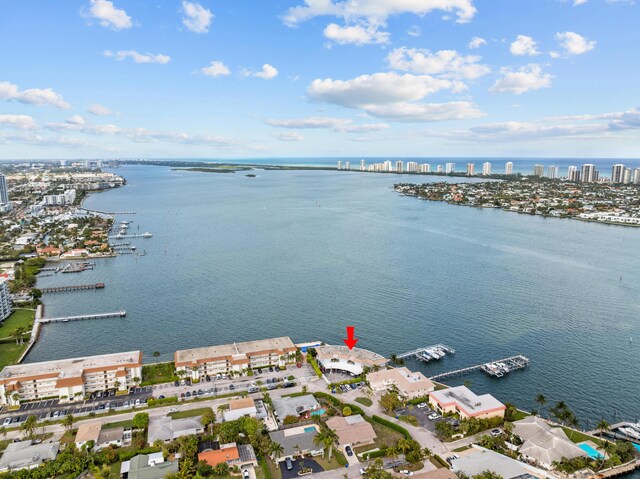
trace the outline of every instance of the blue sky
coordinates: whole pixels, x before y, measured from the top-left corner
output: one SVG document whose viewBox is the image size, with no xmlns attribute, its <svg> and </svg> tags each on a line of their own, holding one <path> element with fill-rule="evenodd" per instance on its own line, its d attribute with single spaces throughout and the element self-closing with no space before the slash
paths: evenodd
<svg viewBox="0 0 640 479">
<path fill-rule="evenodd" d="M 101 157 L 210 158 L 305 156 L 484 156 L 567 157 L 639 157 L 640 144 L 639 53 L 640 39 L 638 5 L 626 0 L 239 0 L 228 1 L 64 0 L 4 0 L 0 4 L 0 158 L 97 158 Z"/>
</svg>

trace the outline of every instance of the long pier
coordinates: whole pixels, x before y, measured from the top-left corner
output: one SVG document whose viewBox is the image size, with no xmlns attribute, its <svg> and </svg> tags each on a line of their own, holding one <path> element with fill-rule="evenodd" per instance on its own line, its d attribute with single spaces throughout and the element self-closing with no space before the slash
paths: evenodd
<svg viewBox="0 0 640 479">
<path fill-rule="evenodd" d="M 95 284 L 73 285 L 65 286 L 51 287 L 41 288 L 41 292 L 44 294 L 45 293 L 69 292 L 73 291 L 88 290 L 103 289 L 106 285 L 103 283 L 93 283 Z"/>
<path fill-rule="evenodd" d="M 111 239 L 115 239 L 136 238 L 150 238 L 153 236 L 152 235 L 148 233 L 144 233 L 142 234 L 127 234 L 123 235 L 119 234 L 110 236 L 109 238 Z"/>
<path fill-rule="evenodd" d="M 446 353 L 451 355 L 455 354 L 455 350 L 443 344 L 437 344 L 435 345 L 418 348 L 395 356 L 399 359 L 403 359 L 409 357 L 419 357 L 420 354 L 433 349 L 440 349 Z"/>
<path fill-rule="evenodd" d="M 527 367 L 529 364 L 529 359 L 522 355 L 514 356 L 490 362 L 467 367 L 439 374 L 429 377 L 430 380 L 440 380 L 464 375 L 481 370 L 487 372 L 487 373 L 496 377 L 501 377 L 508 372 Z M 485 369 L 488 365 L 492 365 L 498 363 L 503 363 L 509 370 L 504 369 L 502 375 L 493 374 Z"/>
<path fill-rule="evenodd" d="M 97 210 L 90 209 L 82 207 L 79 209 L 81 209 L 88 212 L 101 214 L 110 215 L 129 215 L 138 214 L 135 212 L 109 212 Z"/>
<path fill-rule="evenodd" d="M 126 310 L 120 310 L 120 311 L 104 313 L 82 315 L 61 317 L 51 318 L 42 318 L 38 321 L 43 324 L 49 323 L 62 322 L 76 321 L 80 320 L 99 319 L 126 317 Z"/>
</svg>

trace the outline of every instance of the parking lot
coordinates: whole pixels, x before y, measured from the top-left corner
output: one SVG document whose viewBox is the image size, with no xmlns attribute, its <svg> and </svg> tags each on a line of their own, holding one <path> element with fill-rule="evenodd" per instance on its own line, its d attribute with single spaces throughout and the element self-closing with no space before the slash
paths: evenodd
<svg viewBox="0 0 640 479">
<path fill-rule="evenodd" d="M 427 405 L 424 407 L 412 406 L 412 408 L 406 407 L 401 408 L 395 411 L 396 417 L 411 415 L 416 417 L 419 425 L 424 428 L 433 433 L 436 431 L 435 427 L 438 422 L 443 421 L 448 421 L 453 422 L 456 420 L 452 418 L 443 418 L 438 414 L 438 418 L 431 420 L 429 416 L 436 412 Z"/>
</svg>

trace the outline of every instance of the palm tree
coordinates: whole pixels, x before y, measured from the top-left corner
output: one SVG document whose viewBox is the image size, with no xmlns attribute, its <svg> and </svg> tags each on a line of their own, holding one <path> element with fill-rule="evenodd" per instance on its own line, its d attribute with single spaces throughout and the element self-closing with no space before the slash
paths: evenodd
<svg viewBox="0 0 640 479">
<path fill-rule="evenodd" d="M 306 385 L 305 384 L 302 388 L 302 392 L 306 394 L 308 391 L 308 386 Z"/>
<path fill-rule="evenodd" d="M 215 423 L 216 417 L 212 409 L 209 408 L 202 416 L 201 419 L 201 423 L 206 427 L 210 427 Z"/>
<path fill-rule="evenodd" d="M 64 418 L 62 422 L 66 430 L 69 431 L 73 428 L 73 425 L 75 421 L 75 419 L 72 414 L 67 414 Z"/>
<path fill-rule="evenodd" d="M 119 389 L 122 384 L 120 381 L 115 381 L 114 384 L 115 389 L 118 390 L 119 390 Z"/>
<path fill-rule="evenodd" d="M 21 426 L 21 430 L 22 430 L 26 433 L 27 437 L 32 438 L 34 434 L 34 432 L 37 426 L 37 417 L 33 415 L 30 415 Z"/>
<path fill-rule="evenodd" d="M 278 460 L 281 456 L 284 451 L 284 449 L 280 444 L 272 441 L 269 447 L 269 453 L 276 464 L 276 467 L 279 467 L 279 463 Z"/>
<path fill-rule="evenodd" d="M 610 426 L 609 424 L 606 420 L 602 419 L 596 424 L 596 431 L 597 429 L 600 433 L 602 435 L 610 430 Z"/>
<path fill-rule="evenodd" d="M 396 446 L 403 454 L 405 454 L 411 450 L 412 446 L 410 442 L 405 438 L 401 438 L 398 442 Z"/>
<path fill-rule="evenodd" d="M 535 403 L 539 405 L 540 407 L 541 410 L 547 402 L 545 397 L 544 394 L 538 394 L 535 399 Z"/>
<path fill-rule="evenodd" d="M 132 381 L 136 387 L 141 381 L 142 380 L 138 377 L 134 377 L 133 379 L 132 377 Z"/>
<path fill-rule="evenodd" d="M 393 460 L 397 459 L 400 454 L 400 452 L 399 448 L 394 446 L 391 446 L 386 449 L 386 454 L 389 458 Z"/>
<path fill-rule="evenodd" d="M 16 406 L 17 405 L 19 404 L 20 397 L 18 393 L 16 391 L 11 397 Z"/>
</svg>

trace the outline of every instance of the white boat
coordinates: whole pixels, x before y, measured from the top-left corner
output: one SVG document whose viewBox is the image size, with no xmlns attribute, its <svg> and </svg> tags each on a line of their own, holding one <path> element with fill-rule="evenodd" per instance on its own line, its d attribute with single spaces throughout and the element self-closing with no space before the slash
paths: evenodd
<svg viewBox="0 0 640 479">
<path fill-rule="evenodd" d="M 153 236 L 150 232 L 146 232 L 144 233 L 143 233 L 142 237 L 145 238 L 151 238 Z"/>
</svg>

